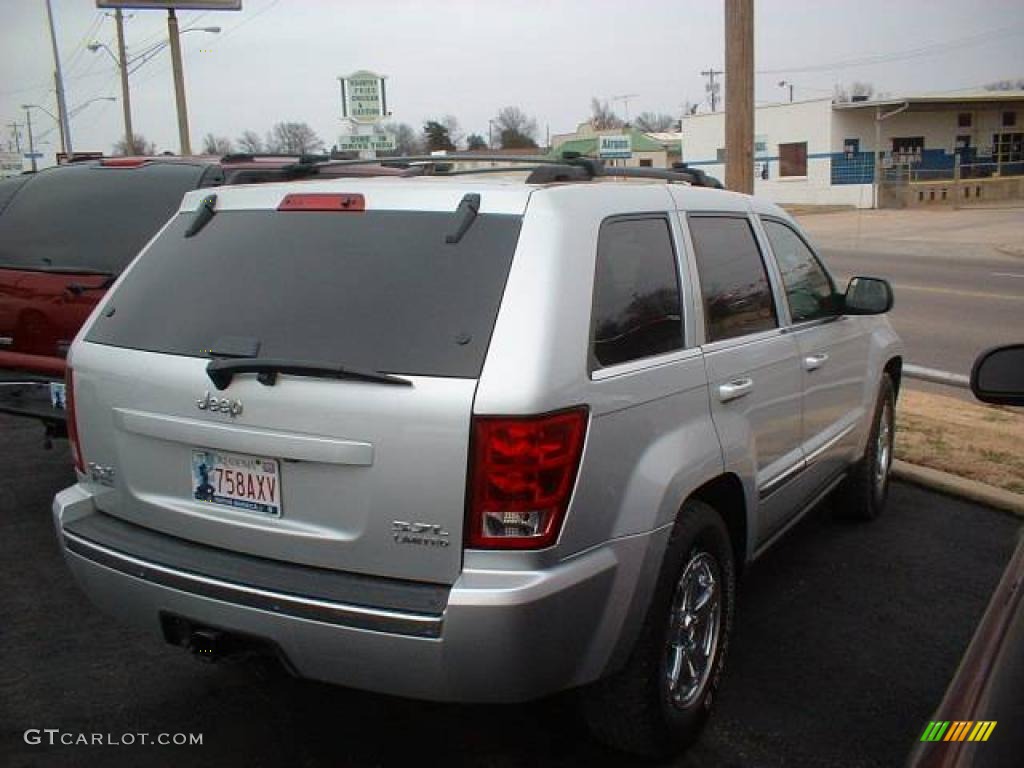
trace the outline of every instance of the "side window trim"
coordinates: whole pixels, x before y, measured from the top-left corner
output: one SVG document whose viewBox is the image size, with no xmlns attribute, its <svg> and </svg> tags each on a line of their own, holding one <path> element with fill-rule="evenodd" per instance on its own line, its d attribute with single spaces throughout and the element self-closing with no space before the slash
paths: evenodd
<svg viewBox="0 0 1024 768">
<path fill-rule="evenodd" d="M 793 233 L 808 250 L 815 262 L 822 271 L 828 281 L 834 295 L 838 295 L 837 285 L 834 276 L 822 261 L 816 250 L 803 234 L 788 221 L 781 217 L 770 214 L 757 214 L 753 217 L 757 220 L 758 236 L 763 239 L 763 246 L 771 256 L 774 290 L 785 310 L 786 322 L 783 327 L 787 332 L 794 328 L 804 328 L 816 324 L 822 324 L 832 322 L 844 316 L 841 312 L 829 316 L 794 322 L 790 310 L 785 287 L 774 251 L 763 223 L 769 221 L 783 226 Z"/>
<path fill-rule="evenodd" d="M 681 218 L 684 219 L 687 242 L 690 250 L 691 277 L 694 286 L 693 305 L 700 314 L 698 330 L 700 347 L 713 350 L 727 348 L 781 334 L 790 323 L 788 306 L 784 300 L 785 294 L 780 274 L 772 252 L 766 248 L 767 238 L 756 215 L 749 211 L 710 210 L 680 211 Z M 731 218 L 745 220 L 751 227 L 762 263 L 766 271 L 777 322 L 777 327 L 749 334 L 713 341 L 709 340 L 707 334 L 707 319 L 705 315 L 703 293 L 699 283 L 701 279 L 689 221 L 695 218 Z"/>
<path fill-rule="evenodd" d="M 685 244 L 679 239 L 679 232 L 672 222 L 671 211 L 656 210 L 652 211 L 641 211 L 610 215 L 600 220 L 597 229 L 597 239 L 594 246 L 594 278 L 591 289 L 590 319 L 587 340 L 587 373 L 590 380 L 597 380 L 620 374 L 625 374 L 674 362 L 673 357 L 688 357 L 692 346 L 692 338 L 688 332 L 688 316 L 680 259 Z M 622 221 L 634 221 L 639 220 L 661 220 L 666 224 L 672 249 L 681 325 L 682 348 L 605 366 L 598 365 L 593 352 L 597 318 L 597 259 L 601 233 L 606 225 Z"/>
</svg>

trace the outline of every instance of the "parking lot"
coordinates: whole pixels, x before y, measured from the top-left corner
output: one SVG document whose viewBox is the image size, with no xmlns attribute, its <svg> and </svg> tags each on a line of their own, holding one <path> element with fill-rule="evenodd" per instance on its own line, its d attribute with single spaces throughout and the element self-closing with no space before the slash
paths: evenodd
<svg viewBox="0 0 1024 768">
<path fill-rule="evenodd" d="M 383 766 L 431 763 L 460 766 L 623 765 L 630 761 L 595 745 L 573 714 L 571 696 L 523 706 L 460 706 L 404 701 L 292 679 L 267 663 L 202 665 L 181 651 L 108 621 L 79 595 L 61 561 L 51 529 L 49 506 L 53 493 L 72 480 L 65 445 L 44 452 L 39 426 L 1 416 L 0 551 L 4 587 L 0 597 L 0 761 L 4 765 L 219 765 Z M 741 587 L 737 630 L 718 707 L 700 742 L 677 766 L 821 766 L 894 765 L 901 762 L 936 706 L 1012 549 L 1018 524 L 1013 518 L 896 483 L 886 517 L 868 526 L 837 522 L 826 507 L 812 515 L 750 570 Z M 25 744 L 26 729 L 58 729 L 75 734 L 202 733 L 202 746 L 52 746 Z"/>
</svg>

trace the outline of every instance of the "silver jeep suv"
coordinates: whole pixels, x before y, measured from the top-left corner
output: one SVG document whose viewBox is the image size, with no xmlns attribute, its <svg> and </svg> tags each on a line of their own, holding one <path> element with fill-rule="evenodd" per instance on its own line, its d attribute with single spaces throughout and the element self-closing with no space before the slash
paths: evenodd
<svg viewBox="0 0 1024 768">
<path fill-rule="evenodd" d="M 449 701 L 514 703 L 577 687 L 595 735 L 620 749 L 659 756 L 691 743 L 706 718 L 726 661 L 738 573 L 828 493 L 850 515 L 873 519 L 885 504 L 903 348 L 884 315 L 893 298 L 885 281 L 856 277 L 842 293 L 795 222 L 778 207 L 748 196 L 655 180 L 500 179 L 454 174 L 442 177 L 318 181 L 192 192 L 97 307 L 70 351 L 67 394 L 77 482 L 54 498 L 55 524 L 66 560 L 82 589 L 102 608 L 207 657 L 256 647 L 276 653 L 297 675 L 402 696 Z"/>
</svg>

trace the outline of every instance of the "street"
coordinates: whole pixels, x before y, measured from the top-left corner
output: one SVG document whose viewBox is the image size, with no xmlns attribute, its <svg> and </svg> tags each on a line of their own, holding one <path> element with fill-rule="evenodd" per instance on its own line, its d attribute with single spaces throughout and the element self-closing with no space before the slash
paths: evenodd
<svg viewBox="0 0 1024 768">
<path fill-rule="evenodd" d="M 1024 252 L 1018 256 L 1014 250 L 1021 247 L 1020 225 L 1024 212 L 1021 208 L 1004 210 L 846 212 L 800 217 L 800 223 L 809 233 L 842 287 L 854 275 L 880 276 L 892 281 L 896 301 L 890 319 L 907 346 L 907 363 L 968 375 L 976 355 L 990 346 L 1024 340 Z"/>
<path fill-rule="evenodd" d="M 0 761 L 4 766 L 167 765 L 228 765 L 377 766 L 431 763 L 464 766 L 618 766 L 631 762 L 594 744 L 574 715 L 571 695 L 522 706 L 458 706 L 406 701 L 292 679 L 273 665 L 253 662 L 204 665 L 156 639 L 108 621 L 80 595 L 58 554 L 48 509 L 53 493 L 72 482 L 66 445 L 44 452 L 38 425 L 0 416 L 0 460 L 7 469 L 0 483 L 0 556 L 5 587 L 0 597 Z M 826 505 L 808 517 L 749 571 L 740 588 L 735 637 L 718 706 L 702 739 L 676 766 L 886 766 L 901 763 L 941 697 L 1014 544 L 1019 525 L 1013 518 L 897 483 L 886 515 L 872 525 L 837 522 Z M 25 744 L 24 731 L 49 728 L 74 733 L 202 733 L 203 746 L 52 746 Z"/>
</svg>

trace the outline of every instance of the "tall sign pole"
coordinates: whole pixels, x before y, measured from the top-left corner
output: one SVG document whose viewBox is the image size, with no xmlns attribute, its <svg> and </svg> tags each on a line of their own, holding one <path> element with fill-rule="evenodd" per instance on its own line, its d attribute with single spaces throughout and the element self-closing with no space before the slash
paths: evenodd
<svg viewBox="0 0 1024 768">
<path fill-rule="evenodd" d="M 754 102 L 754 9 L 753 0 L 725 0 L 725 69 L 727 76 L 725 103 L 726 188 L 748 194 L 753 194 Z"/>
<path fill-rule="evenodd" d="M 29 152 L 31 163 L 33 173 L 37 171 L 37 159 L 34 144 L 31 121 L 31 110 L 27 107 L 25 107 L 29 148 Z"/>
<path fill-rule="evenodd" d="M 115 13 L 115 19 L 118 49 L 118 63 L 120 71 L 121 80 L 123 115 L 124 119 L 125 145 L 129 154 L 134 154 L 134 141 L 131 117 L 130 96 L 127 67 L 127 59 L 124 35 L 123 16 L 121 8 L 116 8 Z"/>
<path fill-rule="evenodd" d="M 171 53 L 176 103 L 181 155 L 192 155 L 189 134 L 187 109 L 184 85 L 178 22 L 174 8 L 168 8 L 168 34 Z"/>
<path fill-rule="evenodd" d="M 46 7 L 55 64 L 55 81 L 59 120 L 61 127 L 63 150 L 70 156 L 73 152 L 72 142 L 66 105 L 62 73 L 51 4 L 51 0 L 46 0 Z M 36 163 L 33 158 L 33 166 Z"/>
</svg>

